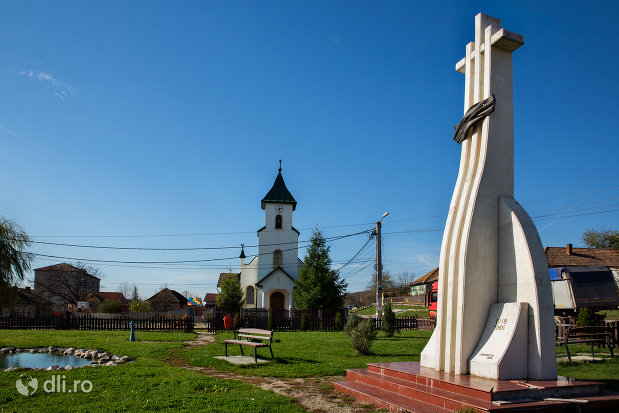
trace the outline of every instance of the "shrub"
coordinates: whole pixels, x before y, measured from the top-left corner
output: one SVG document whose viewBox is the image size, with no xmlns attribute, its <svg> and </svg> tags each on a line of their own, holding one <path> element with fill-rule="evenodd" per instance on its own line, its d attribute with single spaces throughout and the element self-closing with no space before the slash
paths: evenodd
<svg viewBox="0 0 619 413">
<path fill-rule="evenodd" d="M 596 324 L 596 321 L 594 313 L 588 308 L 584 307 L 580 309 L 578 313 L 577 326 L 581 327 L 584 326 L 592 326 Z"/>
<path fill-rule="evenodd" d="M 273 312 L 270 308 L 269 310 L 267 326 L 267 329 L 270 330 L 274 330 L 276 326 L 275 320 L 273 314 Z"/>
<path fill-rule="evenodd" d="M 150 312 L 151 310 L 151 306 L 149 302 L 148 301 L 137 298 L 137 299 L 132 300 L 130 304 L 130 311 L 133 312 Z"/>
<path fill-rule="evenodd" d="M 121 311 L 121 307 L 120 303 L 116 302 L 102 302 L 98 307 L 98 312 L 103 313 L 120 313 Z"/>
<path fill-rule="evenodd" d="M 344 327 L 344 329 L 345 333 L 349 336 L 351 336 L 352 330 L 361 322 L 361 318 L 355 315 L 350 315 Z"/>
<path fill-rule="evenodd" d="M 234 317 L 233 318 L 233 330 L 238 330 L 240 327 L 241 329 L 241 320 L 239 314 L 240 313 L 235 313 Z"/>
<path fill-rule="evenodd" d="M 382 329 L 387 337 L 392 337 L 396 331 L 399 335 L 399 330 L 396 325 L 396 319 L 395 314 L 392 310 L 391 303 L 387 303 L 384 308 L 383 311 L 382 325 Z"/>
<path fill-rule="evenodd" d="M 350 335 L 351 341 L 351 345 L 359 354 L 364 355 L 370 354 L 370 351 L 372 343 L 376 337 L 377 333 L 374 321 L 370 319 L 366 319 L 360 322 L 359 322 L 357 326 L 352 329 Z"/>
<path fill-rule="evenodd" d="M 336 331 L 341 331 L 343 327 L 342 315 L 339 311 L 338 313 L 336 313 L 334 321 Z"/>
<path fill-rule="evenodd" d="M 306 331 L 309 327 L 309 316 L 307 313 L 303 313 L 301 318 L 300 325 L 300 330 L 302 331 Z"/>
</svg>

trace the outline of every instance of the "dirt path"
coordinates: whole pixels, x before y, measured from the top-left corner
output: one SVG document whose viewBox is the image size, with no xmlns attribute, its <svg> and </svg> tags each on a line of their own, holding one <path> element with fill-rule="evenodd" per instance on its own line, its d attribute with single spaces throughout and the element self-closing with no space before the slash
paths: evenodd
<svg viewBox="0 0 619 413">
<path fill-rule="evenodd" d="M 168 362 L 174 365 L 204 374 L 212 377 L 225 379 L 238 380 L 254 385 L 265 390 L 270 390 L 278 394 L 295 399 L 302 407 L 312 412 L 361 413 L 368 413 L 377 411 L 374 406 L 359 403 L 354 398 L 335 391 L 332 385 L 332 381 L 344 380 L 344 376 L 330 376 L 303 378 L 294 378 L 290 379 L 284 378 L 245 376 L 229 372 L 221 371 L 206 367 L 199 367 L 190 365 L 183 360 L 169 358 Z M 198 332 L 196 339 L 187 343 L 191 347 L 207 345 L 215 341 L 213 334 Z"/>
</svg>

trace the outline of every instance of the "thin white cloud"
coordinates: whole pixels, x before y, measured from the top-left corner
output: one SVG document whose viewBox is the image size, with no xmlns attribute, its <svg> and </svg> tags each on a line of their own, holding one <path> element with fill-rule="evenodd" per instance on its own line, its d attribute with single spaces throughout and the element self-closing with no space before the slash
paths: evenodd
<svg viewBox="0 0 619 413">
<path fill-rule="evenodd" d="M 25 142 L 32 145 L 32 142 L 31 142 L 27 139 L 19 134 L 1 125 L 0 126 L 0 130 L 1 130 L 17 138 L 18 138 L 24 142 Z"/>
<path fill-rule="evenodd" d="M 72 100 L 76 95 L 76 91 L 72 86 L 65 82 L 59 80 L 55 78 L 50 74 L 33 70 L 22 70 L 17 72 L 20 75 L 25 76 L 29 79 L 47 83 L 53 88 L 54 95 L 64 101 Z"/>
</svg>

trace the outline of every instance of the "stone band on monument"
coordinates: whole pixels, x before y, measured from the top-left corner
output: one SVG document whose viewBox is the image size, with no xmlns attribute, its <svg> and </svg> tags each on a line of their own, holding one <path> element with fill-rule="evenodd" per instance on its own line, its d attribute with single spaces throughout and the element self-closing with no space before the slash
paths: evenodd
<svg viewBox="0 0 619 413">
<path fill-rule="evenodd" d="M 475 19 L 475 41 L 466 45 L 466 57 L 456 65 L 456 70 L 465 74 L 464 118 L 458 126 L 454 139 L 462 143 L 460 168 L 445 228 L 440 254 L 437 322 L 433 335 L 421 355 L 421 366 L 449 373 L 474 375 L 495 379 L 556 379 L 556 369 L 552 294 L 544 252 L 539 235 L 530 217 L 514 199 L 514 169 L 512 52 L 525 43 L 523 37 L 501 28 L 500 20 L 479 13 Z"/>
</svg>

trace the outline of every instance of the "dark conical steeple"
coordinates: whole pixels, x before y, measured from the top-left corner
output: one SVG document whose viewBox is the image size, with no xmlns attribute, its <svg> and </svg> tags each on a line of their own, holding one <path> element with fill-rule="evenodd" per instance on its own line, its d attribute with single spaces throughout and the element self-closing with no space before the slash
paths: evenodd
<svg viewBox="0 0 619 413">
<path fill-rule="evenodd" d="M 265 203 L 287 203 L 292 204 L 293 212 L 296 208 L 297 202 L 287 188 L 284 181 L 283 177 L 281 173 L 281 159 L 280 161 L 280 165 L 278 170 L 278 174 L 272 187 L 262 200 L 261 203 L 261 208 L 265 210 Z"/>
</svg>

